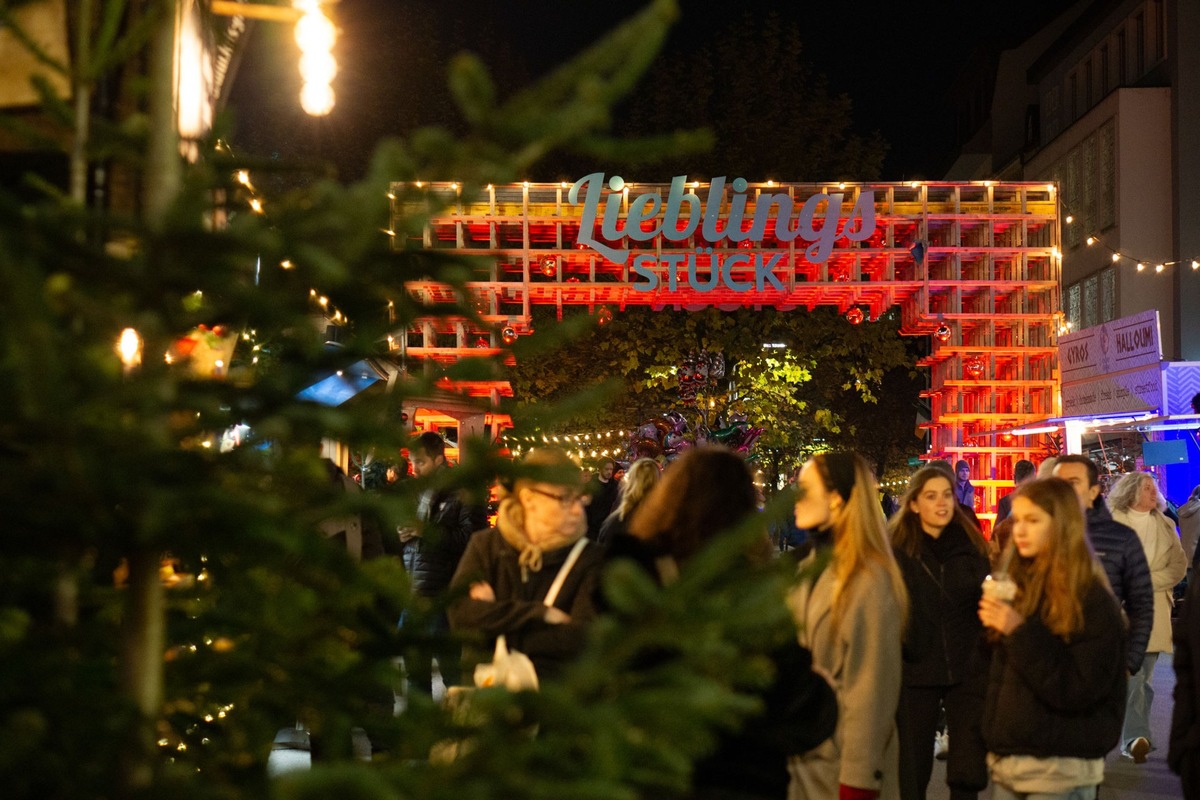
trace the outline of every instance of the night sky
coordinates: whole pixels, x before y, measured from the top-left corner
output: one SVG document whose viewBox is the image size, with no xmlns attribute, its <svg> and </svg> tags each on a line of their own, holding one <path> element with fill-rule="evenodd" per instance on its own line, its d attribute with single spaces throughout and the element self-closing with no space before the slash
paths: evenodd
<svg viewBox="0 0 1200 800">
<path fill-rule="evenodd" d="M 446 61 L 456 52 L 469 49 L 484 58 L 501 90 L 517 87 L 593 42 L 600 34 L 644 5 L 626 0 L 569 3 L 544 0 L 342 0 L 333 7 L 342 34 L 335 52 L 341 69 L 334 83 L 339 101 L 329 118 L 308 118 L 297 105 L 296 49 L 287 26 L 259 24 L 252 31 L 228 101 L 235 123 L 232 142 L 241 152 L 285 158 L 312 156 L 333 163 L 342 179 L 361 177 L 374 143 L 383 136 L 406 134 L 422 124 L 453 124 L 455 116 L 445 88 Z M 919 3 L 829 3 L 741 0 L 737 3 L 683 2 L 683 16 L 672 31 L 667 50 L 713 41 L 738 15 L 776 13 L 801 25 L 805 56 L 827 77 L 833 91 L 851 96 L 856 132 L 880 131 L 890 147 L 882 179 L 939 178 L 952 160 L 956 139 L 948 89 L 975 52 L 1014 45 L 1071 3 L 1067 0 L 1009 0 L 1005 3 L 966 3 L 961 0 L 929 0 Z"/>
</svg>

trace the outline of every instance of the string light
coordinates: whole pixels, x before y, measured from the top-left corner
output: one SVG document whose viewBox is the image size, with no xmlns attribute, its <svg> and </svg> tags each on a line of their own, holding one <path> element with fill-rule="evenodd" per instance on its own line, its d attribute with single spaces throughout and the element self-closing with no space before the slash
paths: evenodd
<svg viewBox="0 0 1200 800">
<path fill-rule="evenodd" d="M 1141 272 L 1145 271 L 1150 261 L 1129 254 L 1112 248 L 1105 248 L 1110 250 L 1112 264 L 1117 264 L 1126 261 L 1135 265 L 1136 271 Z M 1200 270 L 1200 257 L 1193 258 L 1183 258 L 1176 260 L 1154 261 L 1154 272 L 1159 275 L 1169 267 L 1190 264 L 1193 271 Z M 1103 245 L 1103 238 L 1099 233 L 1093 232 L 1084 237 L 1084 242 L 1089 248 L 1098 244 Z M 1064 218 L 1064 222 L 1068 225 L 1075 223 L 1075 215 L 1068 213 Z M 1056 258 L 1061 258 L 1062 254 L 1055 248 L 1052 253 Z"/>
</svg>

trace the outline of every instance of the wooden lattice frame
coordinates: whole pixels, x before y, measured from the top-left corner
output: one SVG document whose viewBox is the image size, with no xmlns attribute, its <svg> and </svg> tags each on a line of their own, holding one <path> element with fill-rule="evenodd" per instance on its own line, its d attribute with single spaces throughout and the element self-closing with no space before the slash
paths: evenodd
<svg viewBox="0 0 1200 800">
<path fill-rule="evenodd" d="M 865 190 L 874 192 L 876 231 L 866 242 L 837 241 L 831 256 L 821 264 L 806 260 L 803 240 L 742 242 L 666 241 L 661 235 L 647 242 L 613 242 L 644 254 L 694 253 L 698 247 L 713 246 L 717 254 L 784 255 L 776 272 L 784 287 L 737 293 L 725 287 L 699 293 L 684 283 L 675 290 L 637 291 L 629 264 L 617 265 L 578 243 L 582 207 L 568 202 L 569 184 L 527 183 L 485 187 L 476 199 L 466 198 L 457 183 L 393 184 L 391 193 L 396 230 L 411 202 L 432 203 L 440 209 L 420 233 L 408 239 L 396 233 L 396 247 L 418 246 L 483 257 L 469 289 L 485 321 L 496 328 L 482 331 L 463 318 L 433 318 L 397 335 L 394 346 L 407 358 L 445 361 L 498 349 L 497 330 L 507 326 L 518 334 L 529 332 L 532 305 L 607 307 L 615 312 L 632 304 L 660 307 L 748 306 L 860 308 L 868 321 L 899 305 L 903 334 L 931 336 L 931 353 L 920 364 L 930 369 L 930 457 L 969 460 L 985 518 L 1010 483 L 1014 462 L 1031 456 L 1023 438 L 984 436 L 984 432 L 1016 426 L 1059 415 L 1057 341 L 1060 313 L 1060 230 L 1056 187 L 1052 183 L 982 182 L 847 183 L 815 184 L 764 182 L 748 186 L 746 219 L 750 219 L 758 195 L 788 193 L 798 207 L 813 194 L 840 192 L 847 212 Z M 454 288 L 428 281 L 411 281 L 407 288 L 429 303 L 457 300 Z M 628 208 L 629 192 L 668 194 L 668 185 L 629 184 L 621 204 L 622 217 Z M 708 184 L 689 183 L 691 192 L 706 197 Z M 725 187 L 721 211 L 723 219 L 733 191 Z"/>
</svg>

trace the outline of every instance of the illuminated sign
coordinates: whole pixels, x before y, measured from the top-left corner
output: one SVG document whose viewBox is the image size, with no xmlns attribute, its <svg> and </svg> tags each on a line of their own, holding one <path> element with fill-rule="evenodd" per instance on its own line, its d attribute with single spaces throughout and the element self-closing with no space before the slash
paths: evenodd
<svg viewBox="0 0 1200 800">
<path fill-rule="evenodd" d="M 722 202 L 726 184 L 725 176 L 713 178 L 704 199 L 686 189 L 686 175 L 673 177 L 665 201 L 659 192 L 648 192 L 629 197 L 623 227 L 620 223 L 622 204 L 630 193 L 623 177 L 615 175 L 606 181 L 611 192 L 604 197 L 604 173 L 595 172 L 577 180 L 568 192 L 569 203 L 583 206 L 577 243 L 590 248 L 612 263 L 625 265 L 631 250 L 612 246 L 593 237 L 598 220 L 602 239 L 612 242 L 623 238 L 640 243 L 661 236 L 669 242 L 682 242 L 697 234 L 710 244 L 761 242 L 770 228 L 772 237 L 783 244 L 799 239 L 807 244 L 805 256 L 812 263 L 825 263 L 839 238 L 861 243 L 874 234 L 876 228 L 874 191 L 862 190 L 843 225 L 843 192 L 812 194 L 799 208 L 788 193 L 760 193 L 754 200 L 753 212 L 746 229 L 749 183 L 740 177 L 729 183 L 733 193 L 727 212 L 722 216 Z M 780 291 L 784 287 L 774 271 L 784 254 L 733 254 L 722 260 L 712 254 L 712 247 L 702 247 L 690 254 L 636 255 L 632 270 L 644 280 L 632 284 L 636 291 L 652 291 L 660 285 L 659 269 L 664 267 L 668 287 L 674 291 L 682 277 L 697 292 L 708 292 L 722 284 L 735 292 L 762 291 L 767 282 Z M 739 281 L 733 278 L 734 267 L 753 267 L 754 280 Z M 707 279 L 701 280 L 701 271 L 709 273 Z"/>
</svg>

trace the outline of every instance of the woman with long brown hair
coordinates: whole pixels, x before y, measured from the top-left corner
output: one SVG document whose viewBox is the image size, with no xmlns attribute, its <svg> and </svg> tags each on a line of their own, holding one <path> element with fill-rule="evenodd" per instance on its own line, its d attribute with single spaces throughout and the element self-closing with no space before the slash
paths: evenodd
<svg viewBox="0 0 1200 800">
<path fill-rule="evenodd" d="M 972 800 L 988 783 L 983 742 L 980 730 L 987 662 L 981 651 L 983 629 L 977 614 L 982 582 L 990 570 L 986 543 L 956 501 L 954 487 L 945 472 L 928 466 L 912 475 L 898 511 L 889 523 L 893 546 L 910 597 L 910 613 L 897 724 L 900 736 L 900 775 L 902 800 L 924 800 L 932 772 L 934 741 L 940 706 L 945 708 L 948 731 L 953 733 L 953 744 L 948 753 L 947 780 L 953 800 Z"/>
<path fill-rule="evenodd" d="M 690 800 L 765 800 L 784 797 L 788 784 L 788 758 L 820 743 L 833 729 L 837 707 L 827 683 L 812 670 L 812 655 L 787 633 L 788 642 L 767 652 L 775 667 L 775 680 L 758 694 L 763 711 L 745 721 L 739 730 L 721 732 L 716 751 L 695 765 Z M 616 533 L 608 551 L 609 559 L 626 558 L 636 561 L 662 585 L 671 584 L 701 550 L 718 538 L 754 522 L 757 513 L 755 485 L 743 457 L 723 447 L 698 447 L 686 453 L 666 469 L 661 480 L 634 513 L 627 533 Z M 739 569 L 769 571 L 772 549 L 764 525 L 746 548 Z M 668 648 L 650 658 L 670 658 Z"/>
<path fill-rule="evenodd" d="M 907 593 L 887 537 L 875 479 L 863 458 L 851 452 L 838 452 L 816 455 L 803 466 L 797 485 L 796 526 L 813 532 L 814 551 L 800 564 L 800 579 L 790 598 L 801 644 L 813 651 L 814 664 L 828 675 L 838 698 L 839 720 L 833 736 L 811 751 L 790 760 L 789 800 L 866 800 L 899 798 L 898 771 L 899 743 L 894 719 L 900 693 L 901 643 L 908 602 Z"/>
<path fill-rule="evenodd" d="M 1068 800 L 1091 800 L 1103 779 L 1104 757 L 1119 741 L 1125 701 L 1125 625 L 1122 613 L 1086 537 L 1081 505 L 1073 487 L 1058 478 L 1032 480 L 1014 492 L 1012 545 L 1018 553 L 1011 574 L 1017 590 L 1011 603 L 986 591 L 979 604 L 979 618 L 996 639 L 984 711 L 983 729 L 995 800 L 1014 800 L 1031 795 Z"/>
</svg>

